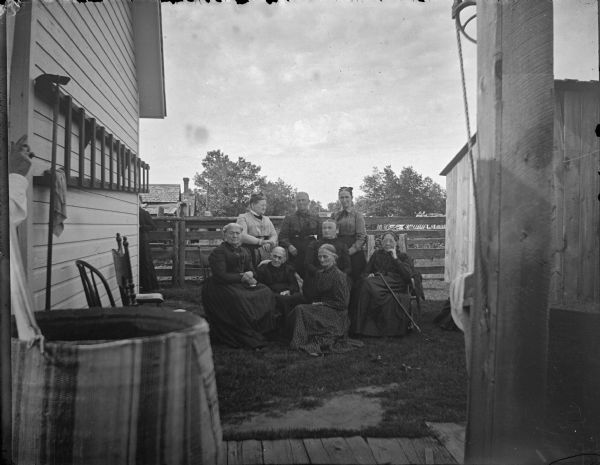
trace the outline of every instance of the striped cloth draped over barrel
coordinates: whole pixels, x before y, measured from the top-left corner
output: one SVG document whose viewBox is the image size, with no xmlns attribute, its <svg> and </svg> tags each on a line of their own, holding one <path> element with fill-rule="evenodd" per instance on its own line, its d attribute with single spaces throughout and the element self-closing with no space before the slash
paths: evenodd
<svg viewBox="0 0 600 465">
<path fill-rule="evenodd" d="M 217 463 L 222 453 L 222 437 L 211 349 L 208 336 L 208 323 L 191 313 L 176 313 L 158 309 L 120 309 L 113 310 L 53 311 L 39 317 L 38 322 L 49 339 L 42 354 L 38 346 L 28 348 L 26 343 L 12 339 L 13 401 L 13 460 L 20 464 L 38 463 L 91 465 L 96 464 L 188 464 Z M 73 340 L 89 331 L 96 332 L 91 340 Z M 107 325 L 104 338 L 93 326 Z M 123 333 L 119 339 L 111 340 L 119 330 Z"/>
</svg>

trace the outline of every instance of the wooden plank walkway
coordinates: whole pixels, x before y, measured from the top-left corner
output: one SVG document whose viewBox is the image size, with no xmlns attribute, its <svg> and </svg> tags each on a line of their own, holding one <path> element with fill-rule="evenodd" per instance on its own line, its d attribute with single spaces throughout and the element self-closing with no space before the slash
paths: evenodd
<svg viewBox="0 0 600 465">
<path fill-rule="evenodd" d="M 228 441 L 224 442 L 225 453 L 221 465 L 312 464 L 376 465 L 431 464 L 456 464 L 457 462 L 446 448 L 437 440 L 431 437 L 417 438 L 364 438 L 356 436 L 344 438 L 340 437 L 299 439 Z"/>
<path fill-rule="evenodd" d="M 427 426 L 431 429 L 433 433 L 450 454 L 451 454 L 458 463 L 464 463 L 465 433 L 465 426 L 453 423 L 436 423 L 426 422 Z"/>
</svg>

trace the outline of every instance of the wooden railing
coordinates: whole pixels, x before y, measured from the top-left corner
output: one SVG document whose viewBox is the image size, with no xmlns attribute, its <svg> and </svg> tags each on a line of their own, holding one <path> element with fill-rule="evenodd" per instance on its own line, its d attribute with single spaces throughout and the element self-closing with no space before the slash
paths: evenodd
<svg viewBox="0 0 600 465">
<path fill-rule="evenodd" d="M 186 280 L 204 280 L 207 276 L 208 256 L 214 247 L 222 242 L 222 228 L 225 224 L 236 221 L 237 217 L 169 217 L 165 216 L 153 219 L 158 229 L 149 233 L 149 239 L 156 271 L 161 281 L 170 280 L 174 286 L 182 286 Z M 407 252 L 414 259 L 417 269 L 426 276 L 436 278 L 443 278 L 444 266 L 445 217 L 367 217 L 365 220 L 368 237 L 367 246 L 367 256 L 371 253 L 385 231 L 391 229 L 401 236 L 406 245 Z M 278 231 L 283 217 L 269 217 Z"/>
</svg>

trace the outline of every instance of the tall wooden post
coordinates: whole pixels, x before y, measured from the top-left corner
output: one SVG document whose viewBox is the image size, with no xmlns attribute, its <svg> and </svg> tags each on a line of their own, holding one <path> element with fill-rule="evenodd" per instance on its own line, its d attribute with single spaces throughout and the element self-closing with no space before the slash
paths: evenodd
<svg viewBox="0 0 600 465">
<path fill-rule="evenodd" d="M 476 252 L 476 296 L 471 318 L 473 339 L 470 371 L 466 452 L 466 463 L 539 463 L 540 434 L 543 424 L 547 347 L 548 295 L 550 278 L 551 222 L 553 126 L 553 6 L 548 0 L 477 0 L 478 94 L 478 158 L 476 162 L 476 197 L 480 230 Z"/>
<path fill-rule="evenodd" d="M 7 12 L 0 16 L 0 274 L 2 278 L 0 282 L 0 426 L 0 450 L 2 463 L 10 463 L 11 457 L 12 415 L 11 407 L 12 391 L 11 364 L 11 330 L 10 279 L 10 251 L 9 190 L 8 155 L 7 80 L 7 65 L 6 44 L 7 31 L 6 22 Z"/>
</svg>

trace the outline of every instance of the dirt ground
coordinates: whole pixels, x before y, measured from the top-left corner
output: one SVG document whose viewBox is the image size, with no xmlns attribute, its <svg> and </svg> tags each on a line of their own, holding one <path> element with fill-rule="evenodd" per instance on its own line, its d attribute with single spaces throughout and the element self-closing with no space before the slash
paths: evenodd
<svg viewBox="0 0 600 465">
<path fill-rule="evenodd" d="M 384 411 L 381 405 L 381 399 L 371 395 L 392 389 L 398 385 L 391 384 L 384 386 L 374 386 L 366 387 L 355 390 L 332 393 L 329 397 L 316 406 L 282 412 L 277 410 L 266 413 L 246 413 L 238 417 L 234 416 L 222 420 L 222 426 L 224 434 L 242 433 L 289 430 L 294 429 L 317 430 L 321 429 L 354 430 L 376 425 L 382 420 Z M 304 399 L 305 403 L 310 404 L 311 399 Z"/>
</svg>

